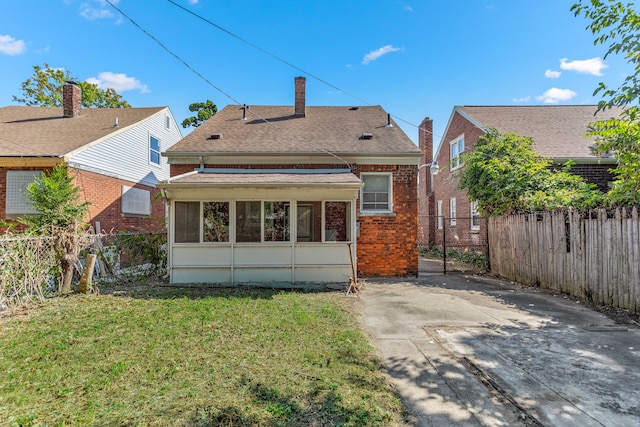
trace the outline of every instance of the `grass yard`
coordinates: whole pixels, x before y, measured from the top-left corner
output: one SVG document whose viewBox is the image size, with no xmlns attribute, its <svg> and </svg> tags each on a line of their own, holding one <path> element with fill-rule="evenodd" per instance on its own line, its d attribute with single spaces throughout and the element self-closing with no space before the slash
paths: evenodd
<svg viewBox="0 0 640 427">
<path fill-rule="evenodd" d="M 0 319 L 0 426 L 343 426 L 404 425 L 402 407 L 382 372 L 374 350 L 359 328 L 355 315 L 358 301 L 341 293 L 309 293 L 260 289 L 155 287 L 117 294 L 81 295 L 52 299 L 24 314 Z"/>
</svg>

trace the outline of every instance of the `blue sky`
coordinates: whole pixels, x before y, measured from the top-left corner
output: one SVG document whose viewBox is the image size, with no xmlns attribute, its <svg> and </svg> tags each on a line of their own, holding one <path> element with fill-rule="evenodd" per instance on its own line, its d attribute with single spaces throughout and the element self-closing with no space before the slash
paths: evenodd
<svg viewBox="0 0 640 427">
<path fill-rule="evenodd" d="M 189 103 L 211 99 L 220 109 L 228 104 L 269 105 L 293 105 L 293 78 L 301 74 L 307 76 L 307 105 L 380 105 L 393 115 L 411 139 L 417 141 L 417 125 L 427 116 L 434 120 L 434 144 L 439 143 L 454 105 L 500 105 L 595 104 L 600 98 L 591 96 L 600 81 L 616 87 L 631 69 L 622 57 L 604 58 L 606 46 L 593 46 L 594 36 L 586 29 L 588 21 L 569 12 L 573 0 L 340 0 L 256 1 L 172 0 L 192 14 L 165 0 L 110 0 L 118 8 L 209 81 L 203 80 L 103 0 L 22 0 L 3 3 L 0 15 L 0 106 L 13 105 L 12 95 L 21 95 L 20 84 L 32 74 L 33 66 L 47 63 L 54 68 L 68 68 L 76 78 L 115 88 L 134 107 L 169 106 L 179 123 L 191 114 L 188 110 Z M 192 15 L 199 15 L 225 31 Z"/>
</svg>

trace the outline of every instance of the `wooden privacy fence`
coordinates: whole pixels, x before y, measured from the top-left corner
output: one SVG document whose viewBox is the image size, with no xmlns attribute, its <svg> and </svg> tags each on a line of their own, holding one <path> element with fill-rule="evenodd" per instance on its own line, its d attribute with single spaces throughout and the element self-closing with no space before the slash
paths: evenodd
<svg viewBox="0 0 640 427">
<path fill-rule="evenodd" d="M 640 221 L 638 215 L 638 207 L 630 209 L 623 208 L 615 210 L 599 209 L 586 214 L 572 211 L 561 211 L 514 215 L 490 218 L 488 222 L 488 236 L 491 271 L 501 276 L 517 282 L 560 291 L 612 306 L 628 309 L 634 312 L 640 312 Z"/>
</svg>

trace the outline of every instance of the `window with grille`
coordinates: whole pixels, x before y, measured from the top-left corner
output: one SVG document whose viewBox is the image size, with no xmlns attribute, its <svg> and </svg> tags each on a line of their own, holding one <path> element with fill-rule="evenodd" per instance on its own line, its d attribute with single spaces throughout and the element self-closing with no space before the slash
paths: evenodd
<svg viewBox="0 0 640 427">
<path fill-rule="evenodd" d="M 362 174 L 361 176 L 364 186 L 361 191 L 361 211 L 367 211 L 390 212 L 392 209 L 392 174 Z"/>
</svg>

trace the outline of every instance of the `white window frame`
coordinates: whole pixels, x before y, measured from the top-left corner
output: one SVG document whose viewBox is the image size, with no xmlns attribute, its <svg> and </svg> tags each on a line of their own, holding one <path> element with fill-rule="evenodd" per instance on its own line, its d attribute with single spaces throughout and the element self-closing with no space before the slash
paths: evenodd
<svg viewBox="0 0 640 427">
<path fill-rule="evenodd" d="M 160 166 L 162 162 L 161 157 L 162 147 L 161 143 L 161 139 L 151 134 L 149 134 L 148 143 L 148 161 L 150 165 Z M 152 146 L 152 139 L 156 140 L 158 143 L 158 150 L 153 149 Z M 158 161 L 157 163 L 152 160 L 152 154 L 153 154 L 156 153 L 158 157 Z"/>
<path fill-rule="evenodd" d="M 364 197 L 365 187 L 363 186 L 360 190 L 360 212 L 365 214 L 376 213 L 389 213 L 393 212 L 393 174 L 381 172 L 382 173 L 369 172 L 360 174 L 361 180 L 364 185 L 364 177 L 369 176 L 386 176 L 388 180 L 388 186 L 387 184 L 388 194 L 387 209 L 369 209 L 364 207 Z"/>
<path fill-rule="evenodd" d="M 42 177 L 42 171 L 38 170 L 8 170 L 6 173 L 5 210 L 6 216 L 12 218 L 27 214 L 39 214 L 40 212 L 35 209 L 26 194 L 26 187 L 33 181 Z"/>
<path fill-rule="evenodd" d="M 148 190 L 122 185 L 121 211 L 123 215 L 138 215 L 147 216 L 151 214 L 151 200 L 150 202 L 151 192 Z"/>
<path fill-rule="evenodd" d="M 477 201 L 470 201 L 470 215 L 471 219 L 470 224 L 470 229 L 473 231 L 478 231 L 480 228 L 480 215 L 477 207 L 478 205 Z M 475 224 L 476 219 L 477 220 L 477 224 Z"/>
<path fill-rule="evenodd" d="M 443 230 L 443 201 L 438 199 L 437 204 L 437 229 L 441 230 L 442 228 Z"/>
<path fill-rule="evenodd" d="M 449 150 L 450 158 L 450 170 L 455 170 L 461 167 L 462 163 L 461 156 L 464 151 L 464 135 L 462 135 L 450 142 L 450 152 Z"/>
<path fill-rule="evenodd" d="M 457 203 L 456 198 L 451 198 L 450 201 L 449 214 L 450 212 L 450 225 L 454 227 L 457 223 Z"/>
</svg>

